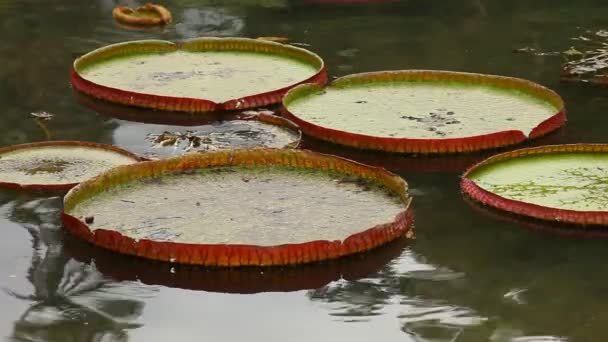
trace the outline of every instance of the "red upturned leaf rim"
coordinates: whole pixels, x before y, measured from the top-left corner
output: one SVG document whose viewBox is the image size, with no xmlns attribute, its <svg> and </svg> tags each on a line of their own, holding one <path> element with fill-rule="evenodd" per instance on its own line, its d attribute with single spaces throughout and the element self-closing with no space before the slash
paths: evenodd
<svg viewBox="0 0 608 342">
<path fill-rule="evenodd" d="M 94 97 L 125 105 L 172 111 L 199 112 L 207 112 L 245 109 L 280 103 L 283 95 L 290 89 L 302 83 L 325 84 L 327 80 L 327 73 L 323 60 L 317 55 L 307 50 L 289 45 L 261 40 L 245 38 L 227 38 L 205 37 L 176 42 L 157 40 L 149 40 L 131 41 L 109 45 L 90 52 L 78 58 L 74 62 L 71 74 L 71 84 L 77 90 Z M 257 94 L 253 94 L 219 103 L 206 99 L 155 95 L 125 90 L 109 87 L 89 81 L 79 75 L 78 70 L 84 67 L 105 59 L 129 54 L 158 53 L 172 52 L 177 50 L 195 51 L 243 51 L 278 55 L 299 60 L 314 66 L 317 72 L 309 78 L 285 87 Z"/>
<path fill-rule="evenodd" d="M 530 155 L 558 153 L 608 153 L 608 144 L 566 144 L 564 145 L 552 145 L 521 149 L 499 154 L 482 161 L 468 169 L 462 176 L 460 185 L 462 192 L 474 200 L 488 206 L 492 207 L 515 214 L 552 222 L 559 224 L 563 223 L 580 225 L 581 228 L 588 229 L 593 229 L 601 226 L 608 225 L 608 211 L 584 211 L 553 208 L 506 198 L 486 190 L 477 185 L 475 182 L 467 177 L 479 167 L 485 166 L 509 159 Z"/>
<path fill-rule="evenodd" d="M 322 89 L 320 85 L 307 84 L 296 87 L 289 91 L 283 99 L 284 110 L 282 114 L 300 127 L 304 134 L 334 143 L 361 149 L 378 150 L 401 153 L 442 154 L 471 152 L 497 148 L 517 144 L 526 140 L 542 136 L 561 127 L 566 122 L 566 112 L 563 100 L 557 93 L 545 87 L 530 81 L 522 79 L 502 76 L 460 72 L 433 70 L 400 70 L 398 71 L 384 71 L 355 74 L 339 78 L 331 82 L 330 86 L 346 87 L 352 85 L 377 82 L 436 81 L 444 82 L 449 81 L 465 82 L 473 84 L 487 85 L 509 89 L 516 89 L 545 100 L 558 108 L 557 113 L 542 122 L 532 130 L 528 137 L 520 130 L 509 130 L 486 134 L 461 138 L 430 139 L 382 137 L 349 132 L 325 127 L 303 120 L 288 110 L 288 106 L 292 101 L 306 96 Z"/>
<path fill-rule="evenodd" d="M 74 235 L 95 245 L 124 254 L 173 263 L 227 267 L 252 266 L 273 266 L 303 264 L 333 259 L 369 250 L 404 236 L 411 228 L 413 217 L 411 206 L 411 198 L 407 192 L 407 184 L 402 178 L 383 169 L 369 166 L 333 156 L 321 154 L 305 150 L 281 149 L 242 149 L 190 154 L 174 158 L 144 162 L 132 165 L 120 166 L 79 184 L 65 195 L 62 217 L 65 228 Z M 238 244 L 194 244 L 156 241 L 143 239 L 137 241 L 116 231 L 103 229 L 91 230 L 84 221 L 68 213 L 78 204 L 92 197 L 110 187 L 142 178 L 200 168 L 222 166 L 282 166 L 330 171 L 371 179 L 380 183 L 398 195 L 404 204 L 403 210 L 390 222 L 382 223 L 348 237 L 341 241 L 316 240 L 302 243 L 265 246 Z"/>
<path fill-rule="evenodd" d="M 145 5 L 135 8 L 124 6 L 118 6 L 113 9 L 112 14 L 113 17 L 118 23 L 129 26 L 142 27 L 166 25 L 172 22 L 172 16 L 170 11 L 163 6 L 151 3 L 144 4 Z M 141 11 L 151 12 L 156 14 L 156 17 L 138 16 L 134 14 Z"/>
<path fill-rule="evenodd" d="M 559 238 L 587 240 L 585 239 L 608 239 L 608 230 L 600 228 L 602 226 L 590 226 L 585 229 L 581 229 L 581 225 L 564 223 L 563 222 L 558 224 L 544 220 L 512 214 L 494 207 L 487 206 L 467 196 L 463 199 L 475 211 L 485 216 L 489 216 L 493 219 L 510 224 L 516 225 L 529 231 L 547 236 L 553 236 Z"/>
<path fill-rule="evenodd" d="M 42 148 L 49 147 L 64 147 L 68 148 L 73 147 L 80 147 L 103 150 L 109 152 L 113 152 L 131 158 L 136 162 L 140 162 L 144 159 L 124 149 L 112 145 L 83 141 L 45 141 L 43 142 L 39 142 L 13 145 L 0 148 L 0 156 L 5 153 L 21 150 Z M 0 181 L 0 188 L 7 188 L 31 190 L 68 190 L 76 186 L 79 182 L 56 184 L 24 184 Z"/>
<path fill-rule="evenodd" d="M 407 244 L 406 238 L 398 239 L 368 252 L 342 258 L 329 262 L 304 265 L 297 267 L 274 267 L 270 268 L 252 267 L 235 269 L 231 268 L 210 268 L 162 263 L 135 257 L 127 257 L 87 243 L 71 235 L 66 235 L 64 241 L 64 250 L 67 255 L 87 264 L 94 262 L 97 269 L 104 275 L 119 281 L 138 281 L 150 285 L 157 285 L 199 291 L 242 294 L 249 294 L 267 292 L 286 292 L 316 289 L 343 278 L 352 281 L 367 277 L 383 268 L 389 262 L 400 255 Z"/>
</svg>

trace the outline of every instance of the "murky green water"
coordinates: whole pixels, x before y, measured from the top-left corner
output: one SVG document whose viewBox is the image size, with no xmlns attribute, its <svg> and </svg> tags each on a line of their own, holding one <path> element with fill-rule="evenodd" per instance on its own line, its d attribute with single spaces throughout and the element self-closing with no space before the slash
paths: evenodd
<svg viewBox="0 0 608 342">
<path fill-rule="evenodd" d="M 137 262 L 99 251 L 63 235 L 58 220 L 60 197 L 0 191 L 0 289 L 0 336 L 10 341 L 365 341 L 606 341 L 608 337 L 607 318 L 603 300 L 608 290 L 607 242 L 559 238 L 531 231 L 468 205 L 458 192 L 458 170 L 475 158 L 460 158 L 421 160 L 356 154 L 336 150 L 397 169 L 409 181 L 415 200 L 418 238 L 411 243 L 393 245 L 360 258 L 329 265 L 282 271 L 221 272 Z M 67 81 L 73 57 L 103 45 L 129 39 L 151 38 L 176 39 L 203 35 L 242 36 L 284 36 L 305 44 L 325 58 L 333 77 L 354 72 L 406 68 L 431 68 L 492 73 L 527 78 L 557 90 L 565 99 L 569 112 L 568 126 L 541 142 L 608 142 L 608 98 L 605 90 L 558 82 L 560 57 L 513 54 L 512 49 L 527 46 L 549 51 L 566 50 L 575 43 L 569 39 L 590 30 L 608 29 L 607 2 L 600 0 L 515 0 L 406 0 L 385 4 L 307 5 L 305 0 L 165 1 L 173 13 L 175 23 L 166 29 L 149 32 L 123 30 L 114 25 L 111 16 L 113 0 L 12 0 L 0 0 L 0 118 L 0 145 L 42 140 L 46 134 L 30 117 L 29 112 L 44 110 L 56 115 L 47 125 L 53 139 L 86 139 L 129 147 L 130 141 L 115 133 L 127 123 L 100 115 L 76 103 Z M 129 123 L 144 131 L 147 125 Z M 451 170 L 431 173 L 423 170 Z"/>
</svg>

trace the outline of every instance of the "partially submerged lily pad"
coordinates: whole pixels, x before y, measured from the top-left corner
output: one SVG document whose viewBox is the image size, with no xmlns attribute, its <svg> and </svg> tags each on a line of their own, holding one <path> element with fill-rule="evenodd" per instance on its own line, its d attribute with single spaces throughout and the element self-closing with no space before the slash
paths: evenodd
<svg viewBox="0 0 608 342">
<path fill-rule="evenodd" d="M 477 201 L 490 206 L 513 213 L 555 222 L 589 225 L 608 225 L 608 145 L 597 145 L 577 144 L 547 146 L 518 150 L 497 155 L 485 160 L 468 170 L 462 178 L 461 186 L 463 191 Z"/>
<path fill-rule="evenodd" d="M 563 81 L 568 81 L 590 83 L 604 85 L 608 84 L 608 44 L 606 31 L 602 30 L 595 32 L 591 32 L 572 39 L 580 43 L 578 46 L 570 48 L 562 53 L 567 62 L 562 65 L 562 70 L 560 78 Z"/>
<path fill-rule="evenodd" d="M 123 253 L 162 261 L 213 266 L 259 266 L 297 264 L 326 260 L 371 249 L 401 236 L 409 230 L 411 222 L 410 201 L 405 181 L 389 172 L 331 156 L 296 150 L 253 149 L 191 154 L 180 157 L 116 168 L 95 179 L 80 184 L 65 197 L 63 218 L 66 228 L 76 235 L 99 246 Z"/>
<path fill-rule="evenodd" d="M 358 148 L 410 153 L 443 153 L 466 152 L 494 148 L 519 143 L 529 138 L 536 138 L 560 127 L 565 121 L 565 111 L 562 99 L 554 92 L 537 84 L 525 80 L 498 76 L 440 71 L 408 70 L 410 71 L 378 72 L 352 75 L 337 79 L 325 89 L 318 85 L 301 85 L 290 91 L 284 98 L 285 116 L 296 123 L 304 133 L 322 140 Z"/>
<path fill-rule="evenodd" d="M 152 159 L 163 158 L 180 155 L 187 152 L 206 152 L 227 149 L 252 148 L 295 148 L 299 145 L 301 134 L 295 125 L 280 117 L 266 114 L 259 114 L 255 115 L 238 115 L 204 125 L 189 127 L 158 125 L 147 125 L 143 127 L 135 123 L 126 123 L 120 126 L 115 132 L 115 143 L 138 154 Z"/>
<path fill-rule="evenodd" d="M 125 6 L 119 6 L 115 7 L 112 13 L 114 19 L 119 23 L 124 25 L 140 27 L 165 25 L 171 23 L 172 19 L 171 12 L 164 7 L 165 6 L 149 3 L 136 8 L 132 8 Z"/>
<path fill-rule="evenodd" d="M 300 83 L 325 83 L 327 77 L 323 62 L 320 57 L 306 50 L 292 46 L 262 40 L 239 38 L 200 38 L 177 43 L 155 40 L 135 41 L 115 44 L 98 49 L 75 60 L 72 75 L 72 83 L 75 88 L 92 96 L 123 104 L 157 109 L 199 112 L 252 108 L 279 102 L 286 91 Z"/>
<path fill-rule="evenodd" d="M 113 167 L 136 163 L 140 161 L 138 157 L 124 150 L 108 145 L 75 141 L 51 141 L 45 142 L 16 145 L 0 148 L 0 186 L 16 188 L 39 189 L 68 189 L 80 182 L 97 175 Z"/>
</svg>

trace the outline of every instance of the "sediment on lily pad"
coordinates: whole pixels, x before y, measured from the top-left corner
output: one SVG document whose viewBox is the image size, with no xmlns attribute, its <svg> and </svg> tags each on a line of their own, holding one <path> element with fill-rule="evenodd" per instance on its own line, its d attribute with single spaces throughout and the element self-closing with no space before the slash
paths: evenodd
<svg viewBox="0 0 608 342">
<path fill-rule="evenodd" d="M 237 110 L 263 106 L 280 102 L 283 95 L 290 89 L 300 83 L 312 83 L 325 84 L 327 77 L 325 67 L 321 58 L 312 52 L 293 46 L 255 39 L 237 38 L 198 38 L 177 43 L 157 40 L 132 41 L 102 47 L 79 58 L 74 62 L 71 79 L 74 88 L 91 96 L 127 105 L 166 110 L 193 112 L 206 112 L 222 110 Z"/>
<path fill-rule="evenodd" d="M 79 141 L 47 141 L 42 142 L 16 145 L 0 148 L 0 187 L 48 190 L 57 189 L 67 190 L 80 182 L 95 176 L 113 167 L 137 163 L 142 159 L 127 151 L 111 145 Z"/>
<path fill-rule="evenodd" d="M 320 288 L 333 281 L 344 279 L 352 281 L 366 277 L 380 270 L 393 259 L 399 256 L 407 244 L 407 240 L 399 239 L 368 252 L 342 258 L 329 262 L 304 265 L 297 267 L 276 267 L 272 268 L 252 267 L 235 269 L 231 268 L 217 268 L 213 269 L 157 262 L 141 258 L 131 258 L 85 243 L 70 235 L 65 235 L 64 251 L 68 256 L 85 263 L 94 263 L 96 268 L 104 275 L 119 281 L 136 281 L 150 285 L 155 285 L 199 291 L 246 294 L 266 292 L 282 292 L 308 290 Z"/>
<path fill-rule="evenodd" d="M 118 6 L 114 8 L 112 13 L 113 17 L 118 23 L 129 26 L 140 27 L 144 27 L 164 25 L 171 23 L 172 19 L 171 13 L 164 6 L 149 3 L 136 8 L 132 8 L 125 6 Z"/>
<path fill-rule="evenodd" d="M 521 79 L 498 76 L 444 71 L 404 70 L 356 74 L 336 79 L 327 88 L 317 85 L 301 85 L 288 92 L 282 101 L 285 107 L 284 116 L 298 125 L 303 133 L 319 139 L 356 148 L 404 153 L 417 153 L 430 154 L 467 152 L 490 149 L 520 143 L 528 139 L 542 136 L 560 127 L 566 121 L 563 101 L 556 93 L 540 85 Z"/>
<path fill-rule="evenodd" d="M 608 145 L 594 144 L 575 144 L 571 145 L 556 145 L 516 150 L 491 157 L 470 168 L 463 176 L 461 182 L 462 191 L 476 201 L 489 206 L 512 213 L 558 223 L 577 224 L 584 228 L 600 225 L 608 225 Z"/>
<path fill-rule="evenodd" d="M 251 149 L 243 150 L 219 151 L 148 162 L 116 168 L 71 190 L 64 199 L 63 225 L 75 235 L 96 245 L 122 253 L 167 262 L 213 266 L 266 266 L 311 263 L 366 251 L 403 236 L 409 231 L 413 220 L 406 181 L 386 171 L 332 156 L 301 150 L 281 149 Z"/>
</svg>

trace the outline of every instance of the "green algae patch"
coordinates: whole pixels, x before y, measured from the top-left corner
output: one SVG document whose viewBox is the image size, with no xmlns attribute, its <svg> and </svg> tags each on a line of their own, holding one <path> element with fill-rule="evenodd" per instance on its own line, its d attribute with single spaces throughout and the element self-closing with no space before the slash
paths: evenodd
<svg viewBox="0 0 608 342">
<path fill-rule="evenodd" d="M 0 150 L 0 184 L 5 186 L 31 188 L 64 188 L 68 189 L 78 183 L 114 167 L 138 162 L 139 158 L 126 151 L 108 145 L 80 142 L 47 142 L 10 146 Z"/>
<path fill-rule="evenodd" d="M 404 71 L 353 75 L 335 81 L 328 87 L 301 86 L 291 91 L 284 100 L 288 118 L 300 125 L 304 132 L 321 139 L 355 147 L 402 152 L 426 152 L 430 153 L 457 152 L 496 147 L 539 135 L 539 127 L 563 111 L 563 104 L 557 95 L 547 89 L 527 81 L 496 76 L 430 71 Z M 542 130 L 547 131 L 555 128 L 563 122 L 563 117 Z"/>
<path fill-rule="evenodd" d="M 608 154 L 604 145 L 581 145 L 558 145 L 519 150 L 498 155 L 482 162 L 465 173 L 461 184 L 464 192 L 482 203 L 512 212 L 538 218 L 571 223 L 594 224 L 606 224 L 605 218 L 608 214 Z"/>
<path fill-rule="evenodd" d="M 305 263 L 329 259 L 368 250 L 395 239 L 409 231 L 412 220 L 406 183 L 399 177 L 382 170 L 334 157 L 306 151 L 282 149 L 250 149 L 192 154 L 113 169 L 100 177 L 81 184 L 65 197 L 63 218 L 66 228 L 76 235 L 97 245 L 120 252 L 163 261 L 214 266 L 263 266 Z"/>
</svg>

